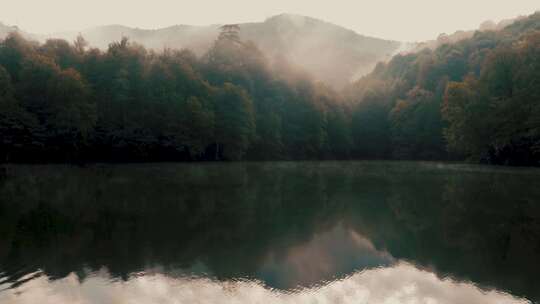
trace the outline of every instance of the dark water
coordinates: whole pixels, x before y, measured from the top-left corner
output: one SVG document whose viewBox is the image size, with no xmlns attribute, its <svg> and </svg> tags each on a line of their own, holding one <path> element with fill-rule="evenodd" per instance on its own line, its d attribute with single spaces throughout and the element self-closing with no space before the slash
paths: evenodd
<svg viewBox="0 0 540 304">
<path fill-rule="evenodd" d="M 537 303 L 540 299 L 540 170 L 516 169 L 450 164 L 411 162 L 291 162 L 284 163 L 97 165 L 82 168 L 66 166 L 12 166 L 0 168 L 0 303 L 427 303 Z"/>
</svg>

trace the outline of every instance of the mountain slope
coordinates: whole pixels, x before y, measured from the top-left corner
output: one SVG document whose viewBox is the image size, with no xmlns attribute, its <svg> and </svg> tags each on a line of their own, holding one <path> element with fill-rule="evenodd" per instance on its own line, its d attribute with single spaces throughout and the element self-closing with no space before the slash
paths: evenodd
<svg viewBox="0 0 540 304">
<path fill-rule="evenodd" d="M 355 32 L 330 23 L 307 17 L 292 15 L 280 15 L 268 19 L 262 23 L 246 24 L 242 26 L 242 36 L 247 40 L 251 40 L 258 44 L 263 50 L 273 56 L 282 54 L 290 61 L 300 65 L 317 77 L 325 82 L 335 86 L 339 86 L 370 72 L 378 61 L 389 59 L 399 48 L 401 43 L 393 41 L 384 40 L 360 35 Z"/>
<path fill-rule="evenodd" d="M 336 25 L 312 18 L 302 16 L 283 14 L 268 19 L 263 22 L 240 24 L 241 31 L 240 35 L 243 40 L 250 40 L 256 43 L 270 59 L 279 56 L 302 67 L 318 79 L 336 87 L 341 87 L 350 81 L 370 72 L 378 61 L 389 59 L 401 46 L 400 42 L 384 40 L 360 35 L 355 32 Z M 91 46 L 105 49 L 110 42 L 119 40 L 124 36 L 148 48 L 159 50 L 166 48 L 188 48 L 201 55 L 212 45 L 219 32 L 219 25 L 201 26 L 178 25 L 160 29 L 150 30 L 133 28 L 117 25 L 110 25 L 90 29 L 80 32 Z M 62 38 L 72 42 L 79 33 L 57 33 L 42 38 Z"/>
<path fill-rule="evenodd" d="M 372 158 L 421 159 L 468 158 L 472 160 L 501 165 L 528 165 L 540 166 L 540 11 L 525 18 L 521 18 L 499 30 L 477 31 L 470 38 L 443 44 L 435 49 L 426 48 L 420 52 L 396 55 L 388 63 L 378 65 L 373 72 L 355 83 L 347 94 L 354 105 L 352 129 L 353 139 L 359 149 L 356 155 Z"/>
</svg>

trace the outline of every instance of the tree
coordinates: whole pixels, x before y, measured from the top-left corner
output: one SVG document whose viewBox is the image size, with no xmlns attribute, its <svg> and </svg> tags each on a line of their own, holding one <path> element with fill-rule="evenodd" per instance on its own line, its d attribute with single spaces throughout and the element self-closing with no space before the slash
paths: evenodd
<svg viewBox="0 0 540 304">
<path fill-rule="evenodd" d="M 388 101 L 383 92 L 375 90 L 367 93 L 363 100 L 356 106 L 352 115 L 352 134 L 354 142 L 354 155 L 358 158 L 364 158 L 379 159 L 388 158 L 391 150 L 390 141 L 390 127 L 388 117 Z"/>
<path fill-rule="evenodd" d="M 48 39 L 44 44 L 40 46 L 39 51 L 40 54 L 45 56 L 54 60 L 54 62 L 62 68 L 73 68 L 79 65 L 80 61 L 79 55 L 82 53 L 78 53 L 76 49 L 71 46 L 67 41 L 60 39 Z"/>
<path fill-rule="evenodd" d="M 443 126 L 440 114 L 440 105 L 437 101 L 435 94 L 429 91 L 424 90 L 419 87 L 412 89 L 405 100 L 399 100 L 391 111 L 390 117 L 393 157 L 399 159 L 439 159 L 445 157 L 445 143 L 442 130 Z"/>
<path fill-rule="evenodd" d="M 282 99 L 278 97 L 273 98 L 267 97 L 257 103 L 256 104 L 256 137 L 249 154 L 253 159 L 263 159 L 267 160 L 283 158 L 284 143 L 282 137 L 283 127 L 282 116 L 279 109 Z"/>
<path fill-rule="evenodd" d="M 0 153 L 1 160 L 11 161 L 11 156 L 18 152 L 22 152 L 32 145 L 32 138 L 37 128 L 37 121 L 35 117 L 26 111 L 14 97 L 14 88 L 11 82 L 10 74 L 0 64 Z"/>
<path fill-rule="evenodd" d="M 73 69 L 68 69 L 59 72 L 55 76 L 49 83 L 47 94 L 50 96 L 50 103 L 48 110 L 50 116 L 47 120 L 47 124 L 50 129 L 54 131 L 56 139 L 61 141 L 63 145 L 67 145 L 77 149 L 79 145 L 84 144 L 95 125 L 96 121 L 95 105 L 91 99 L 91 93 L 89 88 L 78 72 Z"/>
<path fill-rule="evenodd" d="M 237 24 L 227 24 L 220 27 L 221 32 L 218 38 L 218 40 L 227 40 L 236 43 L 241 43 L 240 40 L 239 36 L 240 26 Z"/>
<path fill-rule="evenodd" d="M 349 158 L 351 153 L 352 145 L 351 122 L 344 109 L 340 107 L 336 107 L 329 111 L 327 117 L 327 131 L 328 143 L 330 151 L 330 157 L 337 159 Z"/>
<path fill-rule="evenodd" d="M 74 42 L 73 42 L 75 50 L 78 54 L 82 55 L 85 53 L 87 46 L 88 48 L 88 43 L 80 33 L 76 38 Z"/>
<path fill-rule="evenodd" d="M 217 90 L 215 102 L 215 142 L 216 158 L 221 157 L 228 160 L 239 160 L 243 158 L 251 143 L 254 135 L 255 125 L 252 101 L 244 90 L 230 83 L 227 83 L 221 88 Z"/>
<path fill-rule="evenodd" d="M 489 149 L 489 145 L 491 134 L 489 115 L 489 104 L 482 95 L 477 79 L 470 77 L 461 83 L 451 82 L 447 86 L 442 107 L 442 114 L 444 118 L 448 123 L 448 127 L 444 131 L 445 137 L 448 143 L 449 149 L 460 154 L 468 155 L 478 160 L 485 156 L 485 152 Z"/>
<path fill-rule="evenodd" d="M 31 57 L 35 56 L 35 44 L 25 40 L 18 32 L 11 32 L 0 44 L 0 63 L 6 70 L 10 74 L 12 79 L 15 83 L 19 81 L 19 74 L 26 60 Z"/>
</svg>

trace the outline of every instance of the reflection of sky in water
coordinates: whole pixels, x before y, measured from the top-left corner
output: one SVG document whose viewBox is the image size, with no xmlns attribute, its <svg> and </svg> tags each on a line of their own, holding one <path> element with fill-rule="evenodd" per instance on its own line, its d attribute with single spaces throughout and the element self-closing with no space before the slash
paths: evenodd
<svg viewBox="0 0 540 304">
<path fill-rule="evenodd" d="M 351 271 L 367 269 L 384 266 L 388 266 L 394 263 L 394 258 L 388 253 L 384 251 L 378 251 L 369 240 L 357 232 L 345 229 L 340 225 L 330 231 L 318 234 L 304 244 L 296 244 L 277 253 L 271 252 L 259 270 L 257 277 L 263 278 L 267 284 L 277 288 L 286 289 L 292 289 L 302 286 L 310 286 L 340 278 L 351 273 Z"/>
<path fill-rule="evenodd" d="M 305 303 L 493 303 L 527 303 L 509 295 L 487 289 L 504 291 L 536 301 L 540 298 L 538 290 L 540 221 L 538 172 L 428 163 L 336 163 L 238 164 L 233 165 L 133 167 L 87 169 L 52 167 L 21 169 L 16 176 L 0 185 L 0 215 L 0 303 Z"/>
<path fill-rule="evenodd" d="M 293 292 L 286 292 L 269 289 L 257 282 L 237 281 L 218 282 L 206 279 L 172 278 L 159 274 L 133 276 L 129 281 L 112 281 L 106 272 L 95 273 L 81 283 L 74 273 L 61 280 L 50 281 L 45 277 L 39 277 L 18 288 L 0 292 L 0 303 L 27 304 L 39 303 L 43 304 L 72 303 L 76 304 L 97 303 L 130 303 L 134 304 L 159 303 L 329 303 L 365 303 L 376 304 L 411 303 L 440 304 L 460 303 L 477 304 L 481 303 L 500 304 L 529 303 L 525 300 L 514 298 L 510 295 L 494 291 L 483 292 L 473 285 L 440 279 L 433 274 L 416 268 L 407 263 L 400 263 L 386 268 L 377 268 L 356 273 L 346 278 L 331 282 L 323 286 L 303 289 Z"/>
<path fill-rule="evenodd" d="M 178 273 L 173 276 L 164 274 L 169 272 L 159 268 L 149 269 L 142 273 L 133 274 L 127 281 L 112 278 L 106 269 L 92 273 L 81 282 L 74 273 L 62 279 L 52 281 L 40 272 L 28 275 L 21 279 L 34 278 L 16 288 L 8 289 L 9 285 L 0 286 L 0 303 L 26 304 L 35 303 L 45 304 L 68 303 L 128 303 L 132 304 L 163 303 L 357 303 L 409 304 L 480 303 L 501 304 L 530 303 L 526 300 L 515 298 L 508 294 L 495 291 L 483 291 L 472 284 L 439 278 L 431 272 L 419 269 L 411 264 L 397 261 L 386 251 L 377 250 L 369 240 L 357 232 L 338 226 L 332 230 L 318 234 L 303 244 L 298 244 L 269 253 L 258 271 L 258 276 L 267 282 L 240 280 L 217 281 L 207 278 L 183 276 Z M 204 264 L 197 264 L 186 272 L 197 273 L 196 268 L 206 269 Z M 272 288 L 268 285 L 287 288 L 281 290 Z M 351 269 L 358 269 L 356 273 L 350 274 Z"/>
</svg>

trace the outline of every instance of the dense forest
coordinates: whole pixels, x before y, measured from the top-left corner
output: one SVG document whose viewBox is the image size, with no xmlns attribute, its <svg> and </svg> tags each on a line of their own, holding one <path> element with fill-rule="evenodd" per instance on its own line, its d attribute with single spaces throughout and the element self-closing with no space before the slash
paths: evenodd
<svg viewBox="0 0 540 304">
<path fill-rule="evenodd" d="M 111 44 L 106 52 L 87 48 L 84 39 L 80 36 L 72 46 L 63 40 L 50 40 L 41 45 L 27 41 L 16 34 L 11 34 L 0 45 L 0 108 L 0 127 L 3 159 L 9 161 L 28 160 L 206 160 L 347 158 L 350 139 L 345 106 L 339 100 L 336 93 L 321 84 L 316 84 L 304 73 L 296 71 L 286 63 L 270 65 L 253 43 L 239 41 L 237 28 L 225 28 L 209 52 L 199 59 L 189 50 L 166 50 L 156 53 L 129 42 L 127 38 Z"/>
<path fill-rule="evenodd" d="M 309 75 L 283 59 L 270 61 L 253 42 L 239 40 L 239 27 L 226 26 L 206 54 L 197 57 L 192 51 L 166 49 L 159 52 L 149 50 L 126 39 L 110 44 L 106 51 L 88 47 L 82 36 L 71 44 L 63 40 L 52 39 L 42 44 L 26 40 L 14 32 L 0 42 L 0 156 L 3 161 L 117 161 L 196 160 L 357 159 L 467 159 L 497 164 L 524 165 L 540 165 L 540 12 L 497 31 L 478 31 L 470 38 L 429 50 L 395 56 L 390 62 L 378 65 L 373 72 L 340 92 L 312 79 Z"/>
<path fill-rule="evenodd" d="M 372 73 L 349 87 L 345 94 L 354 105 L 352 116 L 353 155 L 359 157 L 405 159 L 466 159 L 496 164 L 521 165 L 540 165 L 540 12 L 526 18 L 522 18 L 499 31 L 478 31 L 470 38 L 440 46 L 434 50 L 426 49 L 416 53 L 397 55 L 388 64 L 379 64 Z"/>
</svg>

